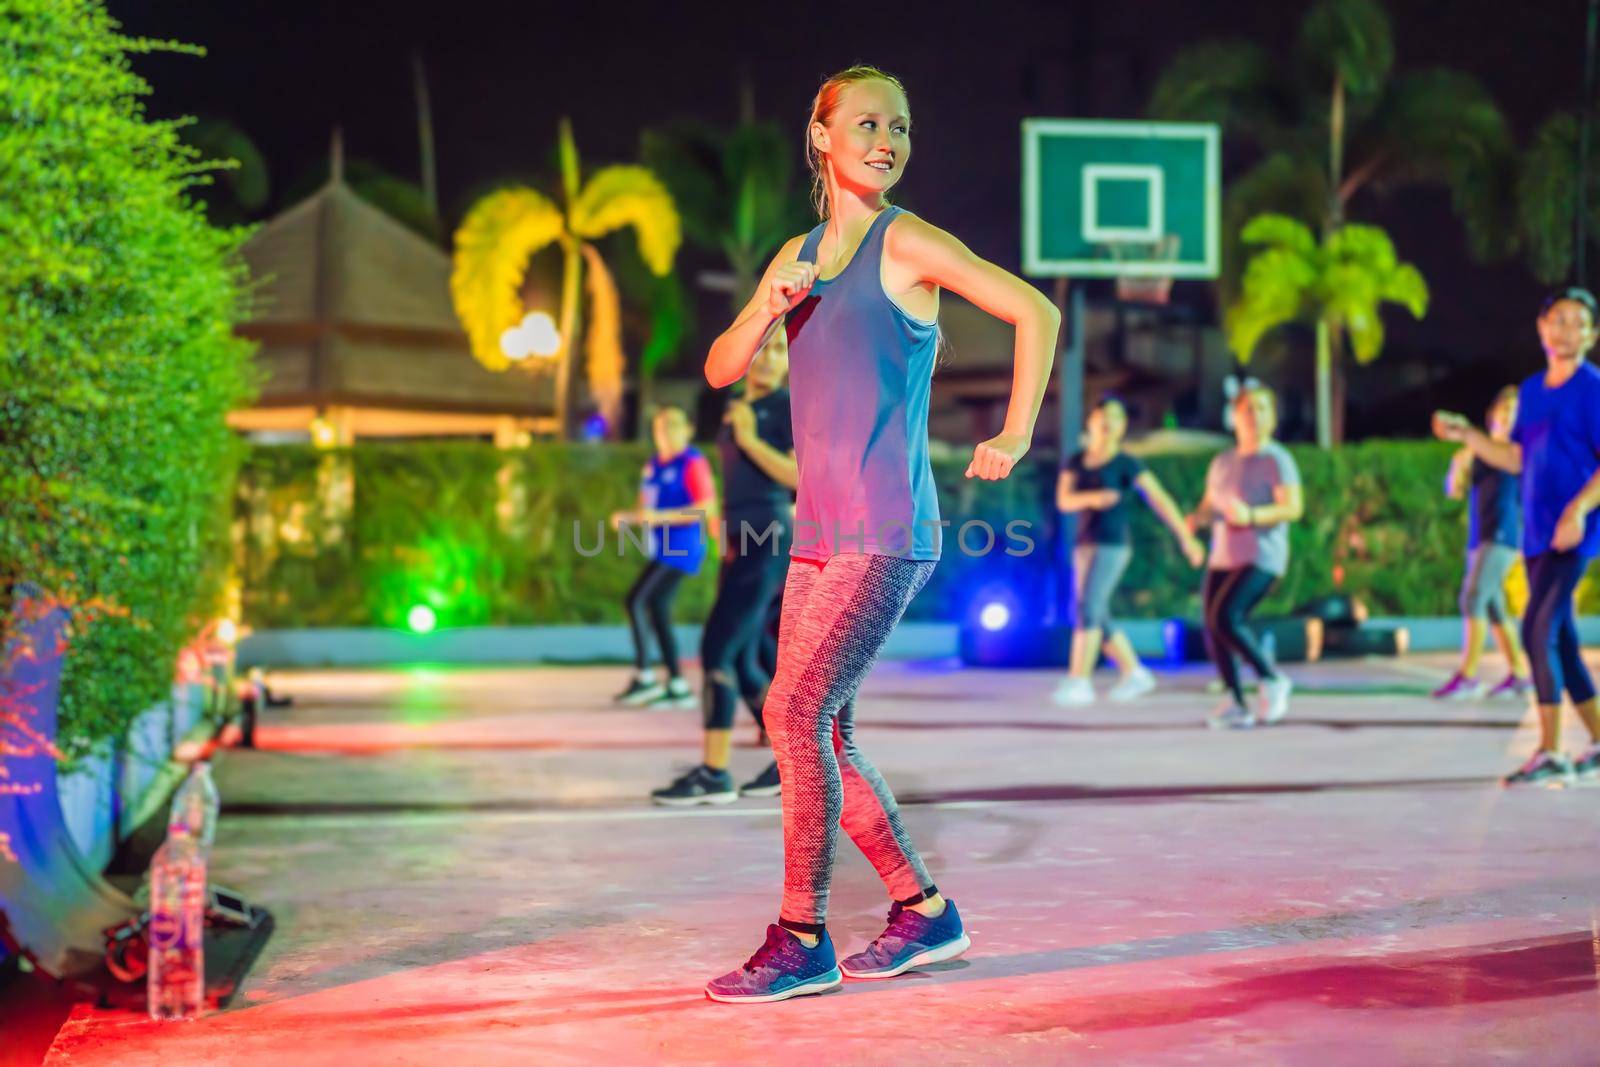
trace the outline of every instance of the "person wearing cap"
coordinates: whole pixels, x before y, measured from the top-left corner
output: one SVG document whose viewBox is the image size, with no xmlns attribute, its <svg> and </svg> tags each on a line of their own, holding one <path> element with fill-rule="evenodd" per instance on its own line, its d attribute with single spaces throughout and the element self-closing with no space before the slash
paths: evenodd
<svg viewBox="0 0 1600 1067">
<path fill-rule="evenodd" d="M 1457 413 L 1437 411 L 1432 422 L 1437 437 L 1461 443 L 1483 462 L 1521 477 L 1524 520 L 1522 546 L 1530 591 L 1522 632 L 1534 682 L 1540 723 L 1539 749 L 1505 780 L 1505 784 L 1563 784 L 1577 777 L 1600 777 L 1600 720 L 1595 686 L 1585 665 L 1576 631 L 1573 597 L 1587 563 L 1600 554 L 1600 524 L 1594 513 L 1600 502 L 1600 371 L 1585 359 L 1596 338 L 1597 303 L 1586 289 L 1567 288 L 1551 294 L 1541 307 L 1536 326 L 1546 358 L 1546 368 L 1521 383 L 1517 413 L 1509 440 L 1495 440 Z M 1568 759 L 1560 745 L 1562 695 L 1568 697 L 1591 736 L 1591 745 L 1575 760 Z"/>
</svg>

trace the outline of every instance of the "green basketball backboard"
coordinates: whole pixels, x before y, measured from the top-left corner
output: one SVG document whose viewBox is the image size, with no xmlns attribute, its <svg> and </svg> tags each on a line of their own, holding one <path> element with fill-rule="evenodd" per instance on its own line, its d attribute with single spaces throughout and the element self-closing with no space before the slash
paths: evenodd
<svg viewBox="0 0 1600 1067">
<path fill-rule="evenodd" d="M 1036 118 L 1023 121 L 1023 272 L 1032 276 L 1212 278 L 1219 273 L 1220 182 L 1219 129 L 1215 124 L 1096 121 Z"/>
</svg>

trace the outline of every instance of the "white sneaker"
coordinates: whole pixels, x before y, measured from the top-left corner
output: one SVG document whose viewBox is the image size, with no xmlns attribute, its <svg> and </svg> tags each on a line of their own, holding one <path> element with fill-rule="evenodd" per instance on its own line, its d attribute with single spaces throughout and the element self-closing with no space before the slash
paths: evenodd
<svg viewBox="0 0 1600 1067">
<path fill-rule="evenodd" d="M 1287 675 L 1280 674 L 1275 677 L 1262 682 L 1260 688 L 1260 700 L 1261 704 L 1260 721 L 1264 724 L 1273 724 L 1281 721 L 1286 715 L 1289 709 L 1289 699 L 1294 685 Z"/>
<path fill-rule="evenodd" d="M 677 709 L 695 707 L 699 705 L 700 701 L 685 679 L 679 677 L 670 679 L 657 697 L 649 701 L 648 707 L 652 709 Z"/>
<path fill-rule="evenodd" d="M 1109 700 L 1116 702 L 1129 702 L 1153 691 L 1158 685 L 1152 673 L 1141 665 L 1113 686 L 1108 693 Z"/>
<path fill-rule="evenodd" d="M 1053 693 L 1051 699 L 1057 706 L 1084 706 L 1093 704 L 1096 698 L 1092 685 L 1088 679 L 1069 676 L 1062 681 Z"/>
<path fill-rule="evenodd" d="M 1212 729 L 1250 729 L 1256 725 L 1254 716 L 1243 706 L 1229 699 L 1221 703 L 1218 707 L 1206 720 L 1207 726 Z"/>
</svg>

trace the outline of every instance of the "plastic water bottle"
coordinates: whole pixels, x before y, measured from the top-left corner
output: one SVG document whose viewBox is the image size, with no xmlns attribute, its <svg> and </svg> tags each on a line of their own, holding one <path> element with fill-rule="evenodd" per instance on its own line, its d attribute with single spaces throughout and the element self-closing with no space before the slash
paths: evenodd
<svg viewBox="0 0 1600 1067">
<path fill-rule="evenodd" d="M 151 868 L 148 975 L 147 980 L 149 1014 L 155 1020 L 182 1020 L 197 1018 L 204 1009 L 205 986 L 203 949 L 207 887 L 206 854 L 199 841 L 179 825 L 157 852 Z"/>
<path fill-rule="evenodd" d="M 158 1021 L 196 1018 L 204 1009 L 204 932 L 208 891 L 207 864 L 219 814 L 219 798 L 207 761 L 198 761 L 174 795 L 169 812 L 167 840 L 157 852 L 151 867 L 148 986 L 149 1013 Z"/>
<path fill-rule="evenodd" d="M 193 766 L 188 776 L 174 795 L 169 814 L 168 837 L 181 832 L 194 839 L 199 845 L 203 855 L 208 853 L 214 840 L 220 804 L 208 761 L 198 761 Z"/>
</svg>

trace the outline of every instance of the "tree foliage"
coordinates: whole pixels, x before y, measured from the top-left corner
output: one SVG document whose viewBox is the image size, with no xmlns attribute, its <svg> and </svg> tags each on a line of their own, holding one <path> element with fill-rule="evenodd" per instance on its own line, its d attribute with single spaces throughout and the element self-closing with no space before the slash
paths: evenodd
<svg viewBox="0 0 1600 1067">
<path fill-rule="evenodd" d="M 621 402 L 623 370 L 620 295 L 595 242 L 621 229 L 634 233 L 638 254 L 654 277 L 669 275 L 681 240 L 681 221 L 671 194 L 647 167 L 622 165 L 603 167 L 584 181 L 569 123 L 563 121 L 557 147 L 562 187 L 561 203 L 522 184 L 501 189 L 482 197 L 471 207 L 456 234 L 451 290 L 456 310 L 469 336 L 474 357 L 492 370 L 506 370 L 511 364 L 501 347 L 501 335 L 523 317 L 523 289 L 531 257 L 548 246 L 559 244 L 566 254 L 560 312 L 561 349 L 554 359 L 560 383 L 572 361 L 580 326 L 580 279 L 588 274 L 587 374 L 590 390 L 610 423 L 615 426 Z"/>
<path fill-rule="evenodd" d="M 1202 41 L 1179 53 L 1159 78 L 1146 113 L 1154 120 L 1219 122 L 1230 142 L 1252 146 L 1255 154 L 1227 182 L 1222 276 L 1217 287 L 1224 306 L 1236 299 L 1246 259 L 1237 227 L 1262 212 L 1288 214 L 1323 229 L 1340 222 L 1352 200 L 1365 190 L 1383 191 L 1405 185 L 1432 184 L 1448 189 L 1474 255 L 1487 260 L 1511 248 L 1512 139 L 1507 121 L 1489 93 L 1474 77 L 1453 69 L 1396 70 L 1396 47 L 1386 13 L 1376 0 L 1319 0 L 1304 17 L 1297 48 L 1280 55 L 1245 39 Z M 1330 158 L 1335 86 L 1344 106 L 1341 168 L 1334 188 Z"/>
<path fill-rule="evenodd" d="M 1250 359 L 1262 335 L 1287 322 L 1322 322 L 1349 336 L 1356 360 L 1368 363 L 1380 354 L 1385 333 L 1380 312 L 1382 303 L 1400 303 L 1418 320 L 1425 315 L 1429 297 L 1427 285 L 1415 266 L 1399 261 L 1390 238 L 1381 228 L 1358 224 L 1347 224 L 1319 242 L 1305 224 L 1286 216 L 1269 214 L 1255 217 L 1242 231 L 1246 244 L 1263 246 L 1246 265 L 1241 298 L 1227 310 L 1225 324 L 1230 346 L 1242 361 Z"/>
<path fill-rule="evenodd" d="M 170 694 L 176 651 L 219 604 L 227 552 L 227 511 L 240 451 L 224 417 L 249 394 L 249 346 L 231 332 L 244 313 L 245 270 L 236 254 L 244 232 L 210 227 L 191 191 L 208 164 L 179 138 L 182 123 L 147 120 L 141 101 L 149 86 L 131 69 L 130 56 L 182 46 L 126 38 L 96 0 L 8 0 L 0 12 L 0 423 L 0 582 L 32 581 L 73 608 L 75 628 L 63 695 L 62 735 L 82 745 L 120 732 L 132 716 Z"/>
</svg>

